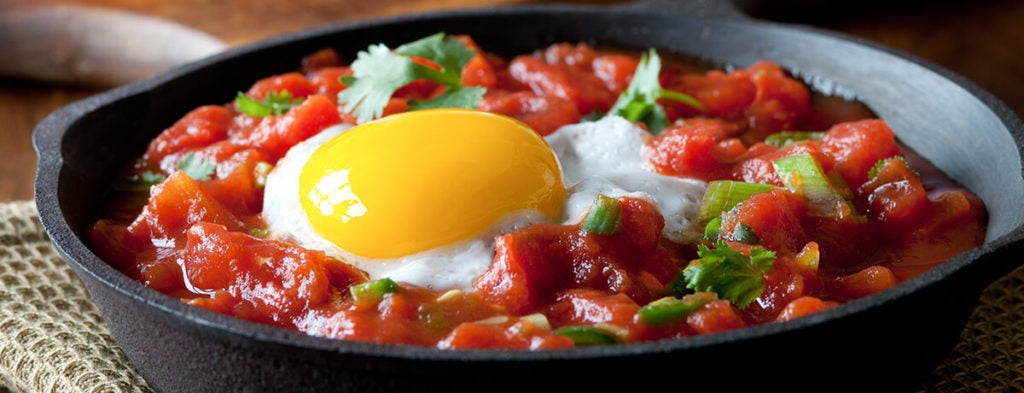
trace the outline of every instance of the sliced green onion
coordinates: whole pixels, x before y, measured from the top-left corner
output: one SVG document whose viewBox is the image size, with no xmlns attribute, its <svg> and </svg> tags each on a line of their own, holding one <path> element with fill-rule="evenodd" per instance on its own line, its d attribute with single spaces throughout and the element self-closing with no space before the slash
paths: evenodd
<svg viewBox="0 0 1024 393">
<path fill-rule="evenodd" d="M 747 224 L 743 223 L 739 223 L 733 231 L 730 240 L 746 244 L 759 244 L 760 240 L 753 231 Z"/>
<path fill-rule="evenodd" d="M 569 337 L 578 346 L 615 344 L 619 342 L 618 337 L 614 334 L 596 326 L 566 326 L 554 330 L 555 334 L 563 335 Z"/>
<path fill-rule="evenodd" d="M 385 294 L 397 292 L 400 288 L 397 283 L 389 278 L 380 279 L 359 284 L 350 287 L 350 292 L 355 302 L 378 302 L 382 300 Z"/>
<path fill-rule="evenodd" d="M 763 142 L 767 144 L 779 147 L 784 147 L 801 142 L 813 140 L 819 140 L 824 136 L 824 132 L 816 131 L 781 131 L 767 136 Z"/>
<path fill-rule="evenodd" d="M 452 289 L 447 291 L 438 297 L 437 297 L 436 301 L 439 303 L 443 303 L 457 300 L 461 299 L 466 294 L 462 290 L 458 289 Z"/>
<path fill-rule="evenodd" d="M 720 237 L 720 232 L 722 220 L 722 216 L 718 216 L 713 218 L 706 224 L 704 234 L 704 238 L 709 241 L 717 241 Z"/>
<path fill-rule="evenodd" d="M 609 197 L 602 194 L 598 194 L 590 210 L 581 225 L 582 229 L 588 233 L 592 233 L 602 235 L 612 235 L 618 232 L 620 227 L 619 212 L 619 204 L 616 198 Z"/>
<path fill-rule="evenodd" d="M 792 156 L 780 158 L 773 161 L 773 166 L 783 183 L 790 191 L 801 194 L 807 198 L 809 211 L 813 215 L 821 217 L 827 217 L 844 216 L 846 211 L 853 211 L 851 207 L 840 192 L 830 183 L 818 161 L 809 154 L 801 154 Z"/>
<path fill-rule="evenodd" d="M 703 197 L 698 217 L 698 222 L 708 222 L 712 219 L 731 209 L 737 204 L 745 200 L 754 194 L 771 191 L 775 187 L 767 184 L 750 183 L 728 180 L 716 180 L 708 183 L 707 188 Z"/>
<path fill-rule="evenodd" d="M 551 326 L 550 323 L 545 315 L 541 313 L 534 313 L 520 317 L 520 322 L 524 321 L 528 322 L 534 326 L 546 330 L 551 330 Z"/>
<path fill-rule="evenodd" d="M 683 103 L 701 112 L 705 111 L 704 105 L 699 101 L 693 97 L 685 93 L 666 89 L 662 89 L 660 92 L 660 98 L 668 99 Z"/>
<path fill-rule="evenodd" d="M 686 295 L 681 298 L 670 297 L 664 297 L 649 303 L 638 310 L 638 315 L 641 321 L 647 325 L 652 326 L 664 325 L 678 320 L 685 317 L 711 301 L 718 298 L 716 294 L 711 292 L 699 292 Z"/>
<path fill-rule="evenodd" d="M 259 238 L 265 238 L 270 235 L 270 230 L 266 228 L 253 228 L 247 232 L 251 236 Z"/>
</svg>

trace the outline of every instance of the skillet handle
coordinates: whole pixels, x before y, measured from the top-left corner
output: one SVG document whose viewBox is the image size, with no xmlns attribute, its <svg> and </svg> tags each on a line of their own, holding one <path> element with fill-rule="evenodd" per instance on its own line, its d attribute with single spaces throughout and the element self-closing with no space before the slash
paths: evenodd
<svg viewBox="0 0 1024 393">
<path fill-rule="evenodd" d="M 742 0 L 639 0 L 626 4 L 623 8 L 638 10 L 671 14 L 692 15 L 704 17 L 718 17 L 740 19 L 751 19 L 748 15 L 743 12 L 737 2 Z"/>
</svg>

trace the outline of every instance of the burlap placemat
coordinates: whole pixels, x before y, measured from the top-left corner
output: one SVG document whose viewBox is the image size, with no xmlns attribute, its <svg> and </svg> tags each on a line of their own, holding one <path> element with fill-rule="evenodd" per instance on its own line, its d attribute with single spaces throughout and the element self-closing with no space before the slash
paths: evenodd
<svg viewBox="0 0 1024 393">
<path fill-rule="evenodd" d="M 61 259 L 42 230 L 34 203 L 24 202 L 0 203 L 0 391 L 8 390 L 17 393 L 56 392 L 152 392 L 143 380 L 134 370 L 111 336 L 101 316 L 74 272 Z M 950 355 L 921 387 L 920 392 L 1024 392 L 1024 269 L 1020 269 L 988 288 Z"/>
</svg>

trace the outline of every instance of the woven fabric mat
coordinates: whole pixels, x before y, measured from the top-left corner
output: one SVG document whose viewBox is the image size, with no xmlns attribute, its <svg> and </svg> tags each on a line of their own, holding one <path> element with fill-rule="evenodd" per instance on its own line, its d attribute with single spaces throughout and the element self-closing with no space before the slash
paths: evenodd
<svg viewBox="0 0 1024 393">
<path fill-rule="evenodd" d="M 35 205 L 29 201 L 0 203 L 0 390 L 18 393 L 54 392 L 151 392 L 144 379 L 137 374 L 118 346 L 78 277 L 64 262 L 50 243 L 39 222 Z M 922 385 L 919 392 L 1024 392 L 1024 278 L 1024 267 L 996 282 L 986 290 L 959 341 L 952 349 L 948 357 Z"/>
</svg>

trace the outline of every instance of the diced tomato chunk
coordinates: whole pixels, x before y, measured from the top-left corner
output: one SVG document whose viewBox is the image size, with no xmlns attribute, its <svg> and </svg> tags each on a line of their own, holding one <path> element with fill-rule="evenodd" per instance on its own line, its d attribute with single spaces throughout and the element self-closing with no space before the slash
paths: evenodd
<svg viewBox="0 0 1024 393">
<path fill-rule="evenodd" d="M 553 304 L 544 312 L 552 326 L 571 326 L 605 324 L 625 327 L 632 324 L 634 316 L 641 306 L 624 294 L 608 294 L 602 291 L 577 289 L 568 291 L 560 295 L 557 302 Z"/>
<path fill-rule="evenodd" d="M 548 135 L 564 125 L 574 124 L 580 121 L 581 116 L 576 106 L 570 101 L 564 98 L 553 96 L 543 96 L 529 91 L 509 92 L 496 91 L 487 93 L 479 104 L 479 109 L 502 114 L 515 118 L 523 122 L 542 135 Z"/>
<path fill-rule="evenodd" d="M 319 252 L 280 242 L 262 240 L 242 233 L 230 231 L 222 225 L 200 222 L 188 229 L 182 268 L 193 288 L 205 293 L 224 292 L 231 296 L 221 299 L 232 303 L 231 308 L 234 315 L 251 320 L 257 320 L 281 326 L 294 326 L 295 318 L 301 316 L 307 309 L 325 304 L 332 300 L 332 286 L 346 286 L 365 281 L 365 275 L 354 267 L 334 266 L 342 263 Z"/>
<path fill-rule="evenodd" d="M 707 334 L 723 332 L 740 328 L 747 326 L 739 313 L 729 301 L 723 300 L 713 300 L 701 308 L 686 317 L 686 323 L 698 334 Z"/>
<path fill-rule="evenodd" d="M 220 203 L 201 188 L 198 183 L 182 171 L 176 171 L 162 183 L 152 187 L 149 202 L 135 221 L 127 229 L 133 236 L 149 239 L 156 239 L 164 243 L 172 243 L 183 235 L 188 228 L 199 222 L 210 222 L 226 226 L 232 230 L 240 230 L 245 224 Z"/>
<path fill-rule="evenodd" d="M 756 145 L 761 147 L 758 155 L 750 155 L 733 167 L 733 175 L 736 180 L 741 180 L 745 182 L 771 184 L 778 186 L 783 186 L 782 180 L 775 171 L 773 161 L 781 158 L 804 154 L 809 154 L 822 165 L 823 170 L 827 173 L 832 169 L 826 165 L 832 161 L 825 160 L 816 142 L 811 141 L 782 148 L 776 148 L 763 144 Z"/>
<path fill-rule="evenodd" d="M 592 68 L 595 75 L 604 82 L 607 89 L 617 95 L 622 93 L 629 86 L 640 60 L 631 56 L 616 54 L 604 54 L 594 57 L 592 64 Z"/>
<path fill-rule="evenodd" d="M 887 159 L 878 167 L 876 176 L 868 180 L 857 189 L 858 199 L 862 211 L 874 220 L 885 223 L 882 230 L 887 234 L 894 235 L 904 233 L 922 217 L 928 213 L 929 203 L 926 192 L 918 175 L 911 170 L 905 161 L 897 159 Z"/>
<path fill-rule="evenodd" d="M 352 71 L 350 67 L 326 67 L 311 72 L 309 76 L 309 81 L 315 86 L 316 90 L 315 94 L 321 95 L 329 99 L 333 102 L 337 102 L 337 96 L 341 91 L 345 90 L 347 86 L 342 83 L 340 78 L 344 76 L 348 76 L 352 75 Z"/>
<path fill-rule="evenodd" d="M 258 214 L 262 209 L 263 194 L 262 189 L 263 185 L 258 183 L 265 181 L 266 173 L 260 173 L 261 170 L 269 171 L 269 160 L 261 151 L 254 149 L 246 149 L 233 154 L 230 158 L 220 161 L 217 165 L 215 178 L 203 184 L 203 188 L 215 199 L 224 203 L 226 208 L 236 214 Z M 268 167 L 261 169 L 261 164 Z"/>
<path fill-rule="evenodd" d="M 474 286 L 484 300 L 503 306 L 513 313 L 521 313 L 546 304 L 552 300 L 554 290 L 568 280 L 568 272 L 565 266 L 545 253 L 545 247 L 559 237 L 565 236 L 568 231 L 565 227 L 549 224 L 538 224 L 530 227 L 528 236 L 520 231 L 495 237 L 495 257 L 489 269 L 475 280 Z"/>
<path fill-rule="evenodd" d="M 241 147 L 252 147 L 262 151 L 271 163 L 275 163 L 281 157 L 294 145 L 318 133 L 329 126 L 339 123 L 341 119 L 336 106 L 331 100 L 319 95 L 314 95 L 309 97 L 300 105 L 281 116 L 265 116 L 249 133 L 233 135 L 233 143 Z"/>
<path fill-rule="evenodd" d="M 317 91 L 316 87 L 302 74 L 298 72 L 290 72 L 283 74 L 269 77 L 259 80 L 248 90 L 246 94 L 256 100 L 262 100 L 268 97 L 272 93 L 279 94 L 284 91 L 290 93 L 293 98 L 300 98 L 309 96 Z"/>
<path fill-rule="evenodd" d="M 574 343 L 569 337 L 556 334 L 550 331 L 534 325 L 526 320 L 519 320 L 512 322 L 488 324 L 469 322 L 461 324 L 452 331 L 449 336 L 439 342 L 438 346 L 443 349 L 513 349 L 532 350 L 566 348 L 574 347 Z"/>
<path fill-rule="evenodd" d="M 906 232 L 892 248 L 888 257 L 892 264 L 893 271 L 902 279 L 913 277 L 961 252 L 982 243 L 985 236 L 985 224 L 987 220 L 987 213 L 981 200 L 975 195 L 963 189 L 938 191 L 931 199 L 930 214 L 921 220 L 910 230 Z"/>
<path fill-rule="evenodd" d="M 773 133 L 789 129 L 800 121 L 810 110 L 810 94 L 804 84 L 791 78 L 775 63 L 763 61 L 754 64 L 745 70 L 756 89 L 756 96 L 753 102 L 747 110 L 747 123 L 749 127 L 743 138 L 746 142 L 751 143 L 762 140 L 767 136 Z"/>
<path fill-rule="evenodd" d="M 153 168 L 159 168 L 162 160 L 165 156 L 185 150 L 203 147 L 226 138 L 234 116 L 224 107 L 220 106 L 207 105 L 192 110 L 170 127 L 161 132 L 149 145 L 144 158 Z"/>
<path fill-rule="evenodd" d="M 728 240 L 739 240 L 740 233 L 748 228 L 760 240 L 759 244 L 770 250 L 783 253 L 794 254 L 803 248 L 809 239 L 803 228 L 799 217 L 791 208 L 790 196 L 784 191 L 776 189 L 770 192 L 756 194 L 751 196 L 735 209 L 723 216 L 721 231 L 722 238 Z"/>
<path fill-rule="evenodd" d="M 756 87 L 745 74 L 733 73 L 726 73 L 722 71 L 712 70 L 703 75 L 690 73 L 676 76 L 668 81 L 665 88 L 686 93 L 702 103 L 705 109 L 703 116 L 730 119 L 735 119 L 741 117 L 745 110 L 753 101 L 756 95 Z M 696 110 L 685 104 L 673 101 L 663 101 L 667 113 L 679 113 L 688 117 L 700 114 Z"/>
<path fill-rule="evenodd" d="M 652 139 L 644 152 L 646 161 L 659 173 L 699 179 L 706 181 L 729 178 L 731 174 L 732 162 L 723 162 L 715 153 L 717 144 L 733 135 L 737 129 L 734 125 L 717 119 L 694 118 L 667 127 L 657 137 Z"/>
<path fill-rule="evenodd" d="M 874 265 L 863 269 L 855 273 L 837 278 L 833 281 L 825 283 L 826 289 L 830 295 L 837 299 L 844 301 L 856 299 L 888 289 L 895 285 L 900 281 L 890 269 L 884 266 L 878 265 Z"/>
<path fill-rule="evenodd" d="M 834 162 L 834 168 L 839 173 L 850 189 L 856 189 L 864 183 L 871 168 L 880 160 L 901 155 L 901 150 L 895 140 L 895 135 L 885 122 L 877 119 L 871 119 L 837 124 L 828 130 L 820 142 L 820 147 L 827 161 Z"/>
<path fill-rule="evenodd" d="M 824 301 L 819 298 L 812 296 L 803 296 L 792 301 L 782 310 L 777 319 L 779 321 L 785 321 L 794 319 L 803 316 L 818 312 L 833 307 L 837 303 L 829 301 Z"/>
<path fill-rule="evenodd" d="M 591 73 L 573 71 L 567 67 L 562 67 L 546 63 L 539 59 L 529 56 L 519 56 L 509 63 L 509 72 L 514 79 L 527 86 L 537 95 L 560 97 L 568 100 L 576 105 L 579 113 L 588 114 L 594 111 L 606 112 L 614 102 L 617 96 L 607 89 L 603 81 Z"/>
</svg>

